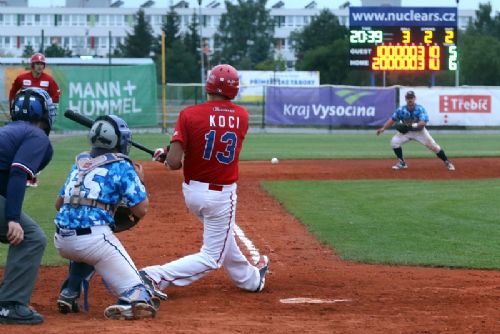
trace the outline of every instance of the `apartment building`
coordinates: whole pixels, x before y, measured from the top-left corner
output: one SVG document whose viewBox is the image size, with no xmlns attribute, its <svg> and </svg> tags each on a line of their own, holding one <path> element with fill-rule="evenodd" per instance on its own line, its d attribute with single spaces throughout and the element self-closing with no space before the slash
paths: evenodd
<svg viewBox="0 0 500 334">
<path fill-rule="evenodd" d="M 28 0 L 0 0 L 0 56 L 18 57 L 29 43 L 36 50 L 54 43 L 71 50 L 73 55 L 89 55 L 107 58 L 109 50 L 114 50 L 118 44 L 124 42 L 127 32 L 131 32 L 135 23 L 135 18 L 138 8 L 124 8 L 124 1 L 86 0 L 66 0 L 65 7 L 28 7 Z M 315 1 L 307 2 L 304 8 L 285 8 L 283 1 L 274 0 L 275 2 L 270 1 L 270 13 L 275 23 L 275 55 L 286 59 L 288 67 L 294 67 L 295 59 L 289 37 L 292 31 L 301 29 L 310 23 L 313 18 L 319 14 L 322 8 L 318 8 Z M 186 32 L 192 20 L 201 16 L 202 27 L 201 32 L 206 45 L 207 53 L 214 49 L 214 35 L 217 30 L 221 16 L 225 13 L 224 0 L 214 1 L 200 7 L 190 7 L 188 2 L 181 0 L 171 4 L 180 17 L 180 30 Z M 161 34 L 161 27 L 166 18 L 168 10 L 166 1 L 157 2 L 149 0 L 141 6 L 156 36 Z M 349 26 L 349 2 L 337 8 L 328 8 L 337 16 L 342 24 Z M 474 18 L 475 10 L 459 11 L 459 28 L 463 29 Z M 366 0 L 384 5 L 387 0 Z"/>
</svg>

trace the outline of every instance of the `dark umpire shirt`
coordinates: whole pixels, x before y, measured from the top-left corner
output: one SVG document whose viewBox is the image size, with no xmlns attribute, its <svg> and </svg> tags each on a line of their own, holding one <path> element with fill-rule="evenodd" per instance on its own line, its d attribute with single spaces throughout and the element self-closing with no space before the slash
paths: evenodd
<svg viewBox="0 0 500 334">
<path fill-rule="evenodd" d="M 0 214 L 4 214 L 5 220 L 0 219 L 0 224 L 6 224 L 0 227 L 0 233 L 6 231 L 8 221 L 15 221 L 19 222 L 26 185 L 26 180 L 33 177 L 49 163 L 53 155 L 53 149 L 48 137 L 43 130 L 28 122 L 22 121 L 14 121 L 0 128 L 0 195 L 6 198 L 5 208 L 5 212 Z"/>
</svg>

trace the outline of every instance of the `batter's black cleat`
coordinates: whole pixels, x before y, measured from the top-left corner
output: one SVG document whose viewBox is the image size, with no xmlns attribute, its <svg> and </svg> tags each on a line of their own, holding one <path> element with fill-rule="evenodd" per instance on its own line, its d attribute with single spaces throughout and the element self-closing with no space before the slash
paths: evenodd
<svg viewBox="0 0 500 334">
<path fill-rule="evenodd" d="M 77 313 L 80 311 L 79 298 L 79 294 L 75 292 L 70 291 L 70 290 L 66 288 L 61 291 L 61 292 L 58 298 L 57 303 L 58 308 L 59 312 L 64 314 L 71 313 Z"/>
<path fill-rule="evenodd" d="M 266 255 L 260 257 L 259 261 L 256 265 L 259 271 L 260 277 L 260 282 L 258 288 L 253 292 L 261 292 L 264 288 L 266 279 L 266 275 L 268 271 L 269 267 L 269 260 L 268 256 L 264 256 Z"/>
<path fill-rule="evenodd" d="M 0 304 L 0 324 L 20 324 L 33 325 L 42 323 L 44 320 L 43 316 L 34 310 L 30 307 L 26 305 L 15 302 L 9 302 Z"/>
<path fill-rule="evenodd" d="M 143 270 L 140 270 L 139 273 L 142 280 L 146 287 L 149 289 L 153 296 L 157 297 L 161 300 L 166 300 L 168 299 L 168 295 L 166 293 L 162 292 L 160 288 L 156 282 Z"/>
</svg>

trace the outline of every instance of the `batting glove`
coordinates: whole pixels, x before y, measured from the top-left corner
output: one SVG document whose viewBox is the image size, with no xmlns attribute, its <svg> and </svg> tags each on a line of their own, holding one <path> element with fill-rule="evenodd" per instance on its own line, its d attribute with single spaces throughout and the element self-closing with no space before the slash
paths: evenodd
<svg viewBox="0 0 500 334">
<path fill-rule="evenodd" d="M 163 148 L 157 148 L 154 152 L 152 161 L 156 161 L 161 163 L 165 163 L 170 146 L 167 146 Z"/>
</svg>

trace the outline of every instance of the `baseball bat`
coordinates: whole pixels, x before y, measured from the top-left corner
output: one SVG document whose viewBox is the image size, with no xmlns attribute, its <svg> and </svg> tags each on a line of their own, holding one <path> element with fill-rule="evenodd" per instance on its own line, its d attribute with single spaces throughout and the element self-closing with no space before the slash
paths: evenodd
<svg viewBox="0 0 500 334">
<path fill-rule="evenodd" d="M 67 109 L 64 114 L 65 117 L 88 128 L 91 128 L 94 122 L 94 121 L 87 117 L 70 109 Z M 150 154 L 152 157 L 154 154 L 154 150 L 150 149 L 139 143 L 129 140 L 130 144 L 135 147 L 145 152 Z"/>
</svg>

